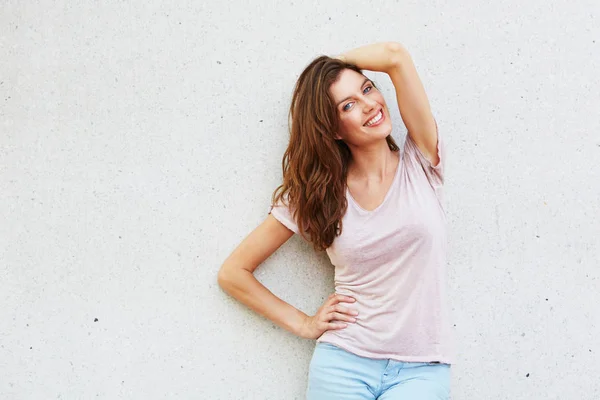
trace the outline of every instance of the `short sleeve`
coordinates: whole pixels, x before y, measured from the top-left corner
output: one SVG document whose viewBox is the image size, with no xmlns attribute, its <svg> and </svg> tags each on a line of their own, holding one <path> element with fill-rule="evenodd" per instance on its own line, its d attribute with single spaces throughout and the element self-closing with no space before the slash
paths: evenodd
<svg viewBox="0 0 600 400">
<path fill-rule="evenodd" d="M 434 166 L 432 164 L 423 154 L 411 137 L 407 133 L 404 148 L 405 165 L 409 173 L 421 170 L 424 172 L 431 186 L 435 189 L 441 188 L 444 183 L 445 150 L 444 139 L 440 134 L 436 122 L 437 140 L 437 154 L 439 158 L 438 164 Z"/>
<path fill-rule="evenodd" d="M 289 207 L 280 200 L 277 203 L 271 206 L 269 213 L 285 226 L 292 231 L 297 234 L 299 233 L 298 226 L 293 217 Z"/>
</svg>

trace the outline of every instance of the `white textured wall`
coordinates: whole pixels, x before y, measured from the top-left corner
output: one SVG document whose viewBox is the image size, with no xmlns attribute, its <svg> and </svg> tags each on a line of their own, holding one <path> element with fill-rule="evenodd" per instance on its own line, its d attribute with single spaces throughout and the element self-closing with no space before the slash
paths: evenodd
<svg viewBox="0 0 600 400">
<path fill-rule="evenodd" d="M 388 1 L 255 2 L 254 6 L 224 2 L 147 2 L 4 1 L 0 7 L 0 399 L 151 399 L 174 398 L 223 399 L 302 399 L 313 343 L 292 336 L 231 300 L 215 285 L 219 265 L 246 234 L 265 218 L 272 190 L 281 182 L 280 160 L 287 141 L 287 111 L 295 78 L 312 58 L 375 41 L 402 41 L 412 52 L 449 147 L 447 190 L 451 242 L 450 281 L 459 352 L 454 368 L 454 400 L 600 399 L 600 303 L 600 4 L 597 0 L 456 2 Z M 272 291 L 307 312 L 313 312 L 332 289 L 332 271 L 326 258 L 295 237 L 256 272 Z M 389 105 L 395 104 L 389 78 L 371 73 L 383 87 Z M 401 140 L 405 132 L 395 112 L 396 137 Z"/>
</svg>

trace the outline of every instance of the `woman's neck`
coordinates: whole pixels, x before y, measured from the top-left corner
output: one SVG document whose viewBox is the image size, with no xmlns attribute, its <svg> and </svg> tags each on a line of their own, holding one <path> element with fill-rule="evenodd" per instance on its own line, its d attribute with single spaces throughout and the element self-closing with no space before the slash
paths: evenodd
<svg viewBox="0 0 600 400">
<path fill-rule="evenodd" d="M 348 169 L 348 179 L 355 180 L 365 180 L 369 181 L 380 182 L 395 171 L 399 161 L 399 154 L 390 150 L 386 140 L 383 140 L 370 147 L 354 148 L 350 148 L 352 156 Z"/>
</svg>

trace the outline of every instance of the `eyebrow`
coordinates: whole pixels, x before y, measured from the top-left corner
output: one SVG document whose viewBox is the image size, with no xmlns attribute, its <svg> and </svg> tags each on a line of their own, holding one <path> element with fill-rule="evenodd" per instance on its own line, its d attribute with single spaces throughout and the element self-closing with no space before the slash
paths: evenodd
<svg viewBox="0 0 600 400">
<path fill-rule="evenodd" d="M 337 105 L 339 106 L 339 105 L 352 97 L 353 96 L 349 96 L 345 98 L 339 102 L 338 103 Z M 366 78 L 363 82 L 361 86 L 361 89 L 367 82 L 371 82 L 372 81 L 368 78 Z"/>
</svg>

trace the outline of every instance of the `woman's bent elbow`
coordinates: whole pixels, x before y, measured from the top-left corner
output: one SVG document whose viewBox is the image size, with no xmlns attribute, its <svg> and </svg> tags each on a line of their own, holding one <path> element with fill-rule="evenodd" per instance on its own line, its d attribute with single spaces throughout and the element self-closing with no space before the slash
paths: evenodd
<svg viewBox="0 0 600 400">
<path fill-rule="evenodd" d="M 232 281 L 231 276 L 231 272 L 227 269 L 225 265 L 223 265 L 220 269 L 217 276 L 217 281 L 220 287 L 227 292 L 231 285 Z"/>
</svg>

